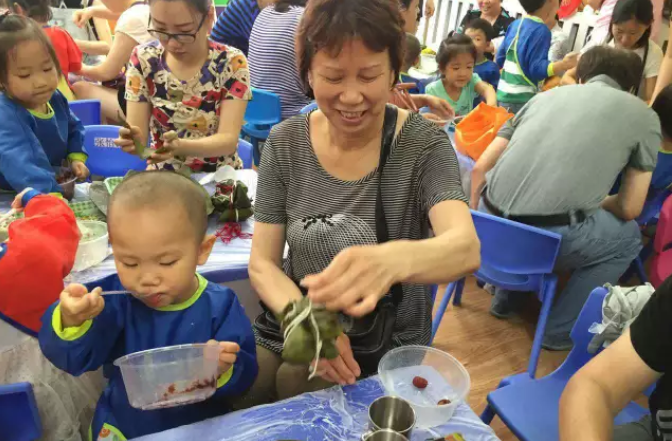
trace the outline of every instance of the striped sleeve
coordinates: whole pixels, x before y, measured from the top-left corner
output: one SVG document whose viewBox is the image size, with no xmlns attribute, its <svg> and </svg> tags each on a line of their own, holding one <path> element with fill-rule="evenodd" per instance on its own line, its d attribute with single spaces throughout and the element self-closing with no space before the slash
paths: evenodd
<svg viewBox="0 0 672 441">
<path fill-rule="evenodd" d="M 419 159 L 418 176 L 419 194 L 426 213 L 434 206 L 441 202 L 449 200 L 458 200 L 468 202 L 462 187 L 458 162 L 455 152 L 451 145 L 448 136 L 441 130 L 435 127 L 428 143 Z"/>
<path fill-rule="evenodd" d="M 238 48 L 246 55 L 248 51 L 249 39 L 254 21 L 259 12 L 259 9 L 256 0 L 232 0 L 218 18 L 211 34 L 211 39 L 216 42 Z"/>
<path fill-rule="evenodd" d="M 258 180 L 255 205 L 255 221 L 270 224 L 287 224 L 287 219 L 286 201 L 287 199 L 287 188 L 281 176 L 281 165 L 276 153 L 273 143 L 273 131 L 264 146 L 258 173 Z"/>
</svg>

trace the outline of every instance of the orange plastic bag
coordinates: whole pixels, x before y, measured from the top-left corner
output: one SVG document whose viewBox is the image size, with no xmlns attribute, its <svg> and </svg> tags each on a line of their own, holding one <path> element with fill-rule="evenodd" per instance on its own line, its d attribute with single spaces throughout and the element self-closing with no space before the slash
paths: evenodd
<svg viewBox="0 0 672 441">
<path fill-rule="evenodd" d="M 468 156 L 475 160 L 478 160 L 487 147 L 495 138 L 499 130 L 507 120 L 508 121 L 514 115 L 509 113 L 503 108 L 490 106 L 484 103 L 480 103 L 476 108 L 465 117 L 461 122 L 456 125 L 456 132 L 455 141 L 456 147 L 459 152 Z"/>
</svg>

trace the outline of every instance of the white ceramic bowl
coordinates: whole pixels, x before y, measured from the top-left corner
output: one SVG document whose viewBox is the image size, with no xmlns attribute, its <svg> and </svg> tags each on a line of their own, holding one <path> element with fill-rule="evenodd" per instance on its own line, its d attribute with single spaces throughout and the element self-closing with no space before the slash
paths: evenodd
<svg viewBox="0 0 672 441">
<path fill-rule="evenodd" d="M 418 427 L 427 428 L 442 425 L 449 421 L 460 403 L 465 400 L 470 389 L 470 377 L 467 371 L 459 361 L 447 353 L 431 347 L 421 346 L 404 346 L 389 351 L 381 360 L 379 364 L 379 376 L 387 394 L 400 397 L 411 403 L 416 413 Z M 426 388 L 420 389 L 414 386 L 413 379 L 417 376 L 424 378 L 428 383 Z M 440 400 L 450 400 L 449 404 L 439 405 Z"/>
<path fill-rule="evenodd" d="M 107 225 L 105 222 L 89 220 L 79 220 L 77 222 L 82 232 L 73 267 L 73 271 L 81 271 L 101 263 L 108 255 L 108 242 L 109 238 L 107 230 Z"/>
</svg>

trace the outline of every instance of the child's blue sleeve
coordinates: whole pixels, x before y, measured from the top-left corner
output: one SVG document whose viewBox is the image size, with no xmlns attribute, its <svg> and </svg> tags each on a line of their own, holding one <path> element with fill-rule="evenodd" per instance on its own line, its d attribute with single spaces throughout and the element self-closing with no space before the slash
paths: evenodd
<svg viewBox="0 0 672 441">
<path fill-rule="evenodd" d="M 213 339 L 219 342 L 236 342 L 240 347 L 236 362 L 229 371 L 222 374 L 218 380 L 216 396 L 221 395 L 231 396 L 241 394 L 250 388 L 257 376 L 258 370 L 255 340 L 251 324 L 233 291 L 227 288 L 222 288 L 229 292 L 230 299 L 221 312 L 221 317 Z M 218 296 L 227 295 L 223 293 L 217 293 Z"/>
<path fill-rule="evenodd" d="M 536 23 L 534 27 L 530 26 L 529 29 L 522 28 L 517 47 L 518 61 L 524 73 L 531 82 L 537 83 L 553 75 L 548 57 L 551 41 L 551 35 L 550 31 L 545 25 Z M 522 31 L 528 31 L 523 34 Z"/>
<path fill-rule="evenodd" d="M 42 319 L 43 323 L 38 337 L 40 346 L 44 355 L 56 367 L 72 375 L 77 376 L 87 372 L 96 370 L 105 364 L 111 362 L 111 354 L 123 327 L 116 301 L 106 301 L 105 308 L 96 318 L 87 321 L 79 327 L 63 328 L 60 310 L 60 302 L 55 303 L 47 310 Z"/>
<path fill-rule="evenodd" d="M 19 192 L 26 188 L 31 187 L 43 193 L 59 192 L 60 188 L 55 179 L 55 175 L 44 150 L 38 139 L 28 125 L 17 114 L 2 106 L 0 110 L 0 118 L 2 122 L 0 126 L 0 172 L 15 191 Z"/>
<path fill-rule="evenodd" d="M 66 99 L 61 93 L 57 91 L 52 100 L 53 104 L 56 100 L 60 108 L 67 114 L 68 124 L 68 136 L 67 145 L 68 159 L 73 160 L 77 160 L 85 162 L 87 158 L 86 152 L 83 145 L 84 143 L 84 135 L 85 131 L 84 126 L 80 120 L 72 112 Z"/>
<path fill-rule="evenodd" d="M 513 38 L 515 38 L 514 26 L 515 22 L 509 26 L 506 32 L 504 39 L 500 45 L 498 49 L 495 58 L 495 62 L 500 69 L 503 69 L 506 57 L 506 53 L 510 45 Z"/>
<path fill-rule="evenodd" d="M 498 84 L 500 80 L 501 75 L 497 65 L 493 63 L 492 68 L 491 78 L 491 82 L 490 84 L 496 89 L 498 88 Z"/>
</svg>

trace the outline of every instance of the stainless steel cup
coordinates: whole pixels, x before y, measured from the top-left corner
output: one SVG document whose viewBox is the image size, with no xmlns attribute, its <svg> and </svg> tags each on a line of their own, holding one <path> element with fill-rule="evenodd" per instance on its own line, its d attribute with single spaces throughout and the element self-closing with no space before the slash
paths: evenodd
<svg viewBox="0 0 672 441">
<path fill-rule="evenodd" d="M 369 423 L 370 429 L 374 432 L 383 429 L 388 429 L 408 437 L 416 422 L 416 416 L 412 405 L 402 398 L 389 396 L 385 396 L 379 398 L 372 403 L 369 408 Z"/>
<path fill-rule="evenodd" d="M 401 434 L 390 429 L 382 429 L 377 431 L 366 434 L 362 437 L 362 441 L 408 441 L 407 437 Z"/>
</svg>

